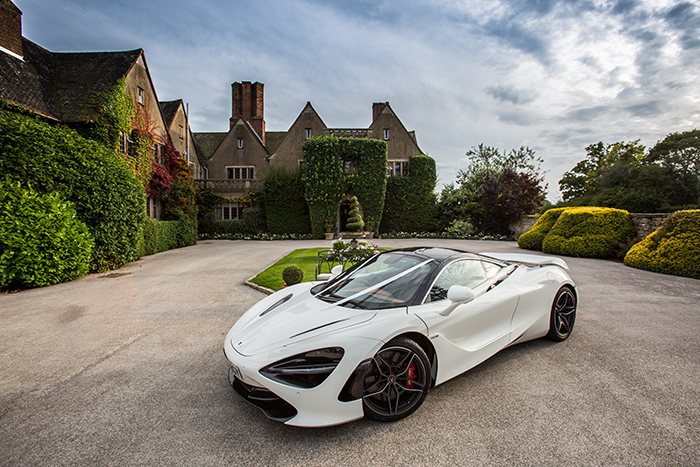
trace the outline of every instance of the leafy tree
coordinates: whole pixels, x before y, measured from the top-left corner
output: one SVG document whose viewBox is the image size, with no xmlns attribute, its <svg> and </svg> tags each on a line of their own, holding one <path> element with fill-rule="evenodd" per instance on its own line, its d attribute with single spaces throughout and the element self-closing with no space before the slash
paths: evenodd
<svg viewBox="0 0 700 467">
<path fill-rule="evenodd" d="M 471 222 L 482 232 L 509 235 L 508 225 L 524 214 L 535 214 L 544 201 L 543 173 L 541 167 L 543 160 L 535 155 L 534 151 L 524 146 L 507 152 L 481 144 L 469 150 L 466 154 L 470 161 L 469 167 L 458 172 L 456 184 L 449 184 L 443 189 L 438 206 L 440 220 L 443 228 L 449 225 L 456 219 Z"/>
<path fill-rule="evenodd" d="M 606 144 L 600 142 L 586 147 L 587 156 L 570 171 L 566 172 L 559 182 L 565 205 L 581 205 L 611 207 L 636 212 L 665 212 L 697 204 L 700 187 L 697 171 L 700 166 L 700 132 L 696 130 L 690 132 L 671 134 L 645 154 L 645 147 L 637 141 Z"/>
<path fill-rule="evenodd" d="M 617 163 L 632 165 L 637 165 L 643 160 L 645 147 L 637 140 L 630 142 L 619 142 L 606 145 L 602 142 L 586 146 L 586 159 L 579 161 L 572 170 L 565 173 L 559 183 L 561 193 L 564 201 L 570 200 L 595 193 L 602 174 L 613 165 Z"/>
</svg>

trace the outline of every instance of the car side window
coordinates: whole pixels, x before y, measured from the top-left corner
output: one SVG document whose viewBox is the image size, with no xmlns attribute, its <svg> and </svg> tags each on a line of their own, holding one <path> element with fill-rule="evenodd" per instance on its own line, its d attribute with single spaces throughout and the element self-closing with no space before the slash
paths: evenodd
<svg viewBox="0 0 700 467">
<path fill-rule="evenodd" d="M 430 291 L 428 301 L 436 301 L 446 299 L 448 289 L 454 285 L 458 285 L 473 288 L 483 282 L 497 273 L 500 268 L 497 264 L 487 262 L 476 259 L 465 259 L 450 264 L 443 269 Z"/>
</svg>

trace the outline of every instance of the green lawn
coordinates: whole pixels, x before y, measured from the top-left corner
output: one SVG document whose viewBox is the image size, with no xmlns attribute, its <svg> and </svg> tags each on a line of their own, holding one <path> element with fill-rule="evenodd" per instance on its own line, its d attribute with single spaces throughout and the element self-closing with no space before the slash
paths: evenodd
<svg viewBox="0 0 700 467">
<path fill-rule="evenodd" d="M 255 276 L 251 281 L 259 285 L 272 289 L 276 291 L 281 289 L 284 284 L 282 277 L 282 273 L 285 267 L 292 265 L 296 265 L 300 267 L 304 273 L 303 283 L 315 280 L 315 271 L 317 260 L 317 254 L 321 251 L 328 251 L 328 248 L 309 248 L 307 249 L 297 249 L 284 257 L 267 269 Z"/>
</svg>

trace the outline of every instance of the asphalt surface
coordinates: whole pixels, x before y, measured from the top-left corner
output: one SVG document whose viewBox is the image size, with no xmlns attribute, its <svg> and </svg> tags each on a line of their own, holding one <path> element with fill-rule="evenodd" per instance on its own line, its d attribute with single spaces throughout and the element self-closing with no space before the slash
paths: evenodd
<svg viewBox="0 0 700 467">
<path fill-rule="evenodd" d="M 328 241 L 262 242 L 201 241 L 198 245 L 143 258 L 121 269 L 54 286 L 0 296 L 0 466 L 129 465 L 195 466 L 326 465 L 700 465 L 700 281 L 626 268 L 622 263 L 566 257 L 581 298 L 573 336 L 561 343 L 538 340 L 508 348 L 480 366 L 432 390 L 422 407 L 409 418 L 388 425 L 365 419 L 331 428 L 300 429 L 268 420 L 262 412 L 241 400 L 227 384 L 227 365 L 221 350 L 225 333 L 248 307 L 265 296 L 242 283 L 293 249 L 329 245 Z M 512 242 L 425 240 L 378 240 L 379 246 L 448 245 L 479 252 L 494 251 L 523 252 Z"/>
</svg>

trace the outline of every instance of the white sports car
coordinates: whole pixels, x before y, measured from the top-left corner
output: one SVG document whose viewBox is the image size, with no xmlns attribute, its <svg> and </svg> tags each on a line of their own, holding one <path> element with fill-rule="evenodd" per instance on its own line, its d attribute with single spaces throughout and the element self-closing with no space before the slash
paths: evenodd
<svg viewBox="0 0 700 467">
<path fill-rule="evenodd" d="M 328 281 L 302 283 L 281 290 L 261 300 L 243 315 L 227 334 L 223 351 L 229 363 L 229 381 L 236 392 L 271 418 L 295 426 L 317 427 L 341 424 L 366 416 L 382 421 L 394 421 L 410 415 L 421 405 L 431 387 L 442 383 L 474 367 L 507 346 L 544 336 L 560 342 L 570 336 L 575 320 L 578 294 L 561 258 L 522 254 L 477 254 L 442 248 L 410 248 L 380 253 L 343 272 L 336 269 Z"/>
</svg>

